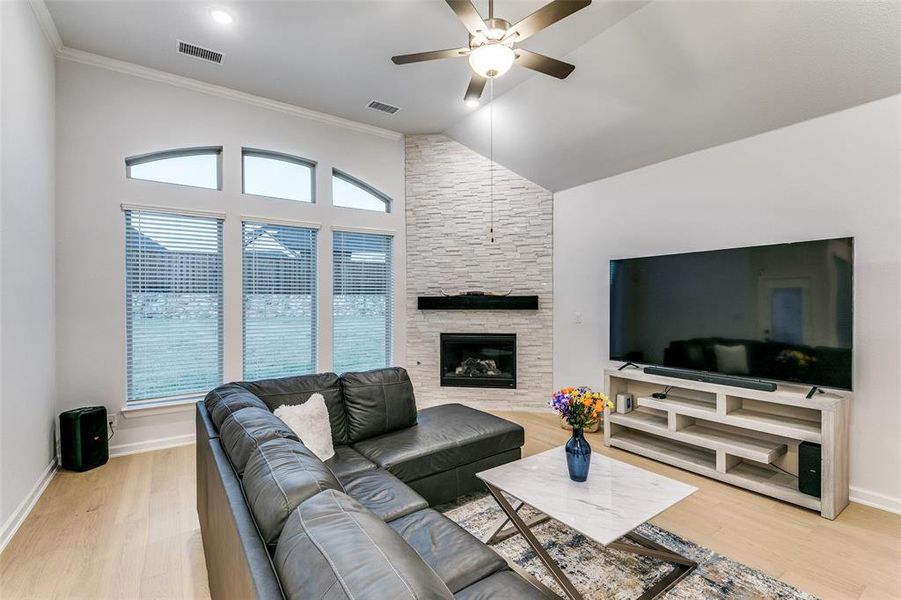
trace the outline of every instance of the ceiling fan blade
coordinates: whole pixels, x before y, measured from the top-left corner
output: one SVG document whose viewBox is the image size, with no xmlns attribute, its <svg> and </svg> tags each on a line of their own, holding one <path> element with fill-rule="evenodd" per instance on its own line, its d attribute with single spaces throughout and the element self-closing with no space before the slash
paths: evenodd
<svg viewBox="0 0 901 600">
<path fill-rule="evenodd" d="M 470 48 L 457 48 L 450 49 L 417 53 L 394 56 L 390 59 L 397 65 L 434 60 L 467 56 L 470 52 Z"/>
<path fill-rule="evenodd" d="M 505 40 L 515 35 L 517 43 L 544 29 L 591 4 L 591 0 L 554 0 L 523 19 L 509 28 L 506 33 Z"/>
<path fill-rule="evenodd" d="M 464 97 L 464 101 L 468 101 L 472 100 L 479 101 L 487 82 L 487 78 L 481 76 L 475 73 L 473 73 L 471 80 Z"/>
<path fill-rule="evenodd" d="M 515 64 L 561 79 L 565 79 L 575 69 L 574 65 L 549 57 L 520 48 L 516 48 L 515 52 L 517 56 Z"/>
<path fill-rule="evenodd" d="M 451 9 L 453 10 L 469 32 L 474 36 L 485 30 L 485 24 L 479 13 L 470 0 L 446 0 Z"/>
</svg>

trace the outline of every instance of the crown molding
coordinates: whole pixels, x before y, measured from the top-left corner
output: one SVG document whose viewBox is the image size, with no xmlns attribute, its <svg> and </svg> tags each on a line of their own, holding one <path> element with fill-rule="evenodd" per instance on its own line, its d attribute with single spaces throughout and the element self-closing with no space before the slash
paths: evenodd
<svg viewBox="0 0 901 600">
<path fill-rule="evenodd" d="M 57 54 L 64 47 L 61 38 L 54 21 L 44 1 L 45 0 L 30 0 L 30 4 L 33 11 L 46 38 Z"/>
<path fill-rule="evenodd" d="M 61 46 L 56 54 L 59 59 L 80 63 L 171 85 L 181 88 L 223 98 L 282 113 L 391 140 L 399 140 L 403 138 L 403 133 L 365 124 L 290 104 L 185 77 L 76 49 Z M 42 5 L 42 0 L 32 0 Z"/>
</svg>

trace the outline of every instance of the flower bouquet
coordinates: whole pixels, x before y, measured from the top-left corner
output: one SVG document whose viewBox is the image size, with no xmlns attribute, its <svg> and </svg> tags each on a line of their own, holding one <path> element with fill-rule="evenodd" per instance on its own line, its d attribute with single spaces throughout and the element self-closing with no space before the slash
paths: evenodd
<svg viewBox="0 0 901 600">
<path fill-rule="evenodd" d="M 561 425 L 564 429 L 579 428 L 591 433 L 598 431 L 600 427 L 601 416 L 605 405 L 613 410 L 614 406 L 605 394 L 592 391 L 588 386 L 564 388 L 554 393 L 548 404 L 561 418 Z"/>
<path fill-rule="evenodd" d="M 591 448 L 584 436 L 584 430 L 597 426 L 601 415 L 605 407 L 614 408 L 612 404 L 604 393 L 594 392 L 586 386 L 564 388 L 554 393 L 549 403 L 550 407 L 556 412 L 572 427 L 573 435 L 566 445 L 565 450 L 570 479 L 579 482 L 586 481 L 590 465 Z"/>
</svg>

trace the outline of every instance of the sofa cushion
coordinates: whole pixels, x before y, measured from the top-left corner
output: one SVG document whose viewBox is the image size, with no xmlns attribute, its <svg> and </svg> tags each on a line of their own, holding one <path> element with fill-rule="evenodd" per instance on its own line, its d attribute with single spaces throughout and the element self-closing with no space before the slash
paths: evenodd
<svg viewBox="0 0 901 600">
<path fill-rule="evenodd" d="M 400 429 L 409 427 L 416 424 L 417 416 L 413 387 L 405 368 L 394 367 L 363 372 L 344 373 L 341 378 L 348 423 L 348 441 L 352 443 Z"/>
<path fill-rule="evenodd" d="M 300 503 L 326 489 L 343 491 L 343 487 L 328 468 L 303 443 L 288 439 L 278 438 L 260 443 L 247 462 L 242 480 L 246 498 L 264 541 L 274 547 L 288 516 Z"/>
<path fill-rule="evenodd" d="M 266 408 L 248 407 L 237 411 L 228 416 L 220 427 L 220 439 L 223 447 L 237 473 L 242 477 L 247 462 L 250 456 L 260 443 L 277 438 L 285 438 L 300 441 L 292 430 Z"/>
<path fill-rule="evenodd" d="M 458 600 L 545 600 L 549 597 L 532 585 L 521 576 L 510 570 L 505 570 L 496 573 L 461 590 L 453 596 Z"/>
<path fill-rule="evenodd" d="M 458 404 L 449 404 L 427 408 L 419 412 L 418 425 L 353 444 L 353 448 L 378 465 L 405 481 L 412 481 L 426 476 L 445 471 L 523 446 L 524 440 L 524 429 L 518 425 L 495 416 Z"/>
<path fill-rule="evenodd" d="M 425 509 L 394 520 L 390 524 L 439 576 L 453 593 L 507 567 L 506 562 L 495 552 L 451 520 L 432 509 Z"/>
<path fill-rule="evenodd" d="M 324 462 L 332 471 L 339 480 L 356 473 L 377 468 L 375 464 L 348 445 L 343 445 L 339 446 L 335 446 L 335 455 L 331 458 Z"/>
<path fill-rule="evenodd" d="M 301 504 L 289 517 L 284 527 L 275 552 L 274 564 L 287 600 L 326 598 L 330 600 L 384 598 L 393 600 L 410 599 L 449 599 L 454 597 L 438 576 L 396 532 L 350 497 L 334 490 L 326 490 Z"/>
<path fill-rule="evenodd" d="M 236 384 L 232 383 L 220 386 L 209 392 L 205 398 L 205 405 L 210 414 L 210 417 L 217 428 L 221 428 L 222 424 L 229 415 L 243 408 L 252 407 L 266 408 L 265 402 Z"/>
<path fill-rule="evenodd" d="M 385 521 L 390 521 L 428 507 L 427 501 L 400 480 L 383 469 L 373 469 L 352 475 L 341 480 L 347 494 L 359 502 L 368 510 Z"/>
<path fill-rule="evenodd" d="M 333 442 L 335 445 L 347 443 L 347 422 L 339 377 L 333 373 L 316 374 L 238 383 L 237 385 L 257 396 L 273 411 L 281 405 L 304 404 L 314 392 L 323 396 L 328 410 Z"/>
</svg>

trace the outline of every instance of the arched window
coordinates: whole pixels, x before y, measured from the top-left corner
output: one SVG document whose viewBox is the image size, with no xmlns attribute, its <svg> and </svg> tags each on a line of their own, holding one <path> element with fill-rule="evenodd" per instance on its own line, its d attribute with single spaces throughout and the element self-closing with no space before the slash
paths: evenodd
<svg viewBox="0 0 901 600">
<path fill-rule="evenodd" d="M 336 169 L 333 169 L 332 184 L 333 203 L 335 206 L 382 212 L 390 212 L 391 202 L 389 197 L 355 178 Z"/>
<path fill-rule="evenodd" d="M 306 202 L 314 202 L 314 175 L 315 163 L 299 157 L 268 151 L 243 148 L 242 152 L 243 172 L 243 193 L 253 195 Z"/>
<path fill-rule="evenodd" d="M 198 147 L 155 152 L 125 159 L 127 178 L 221 190 L 221 147 Z"/>
</svg>

